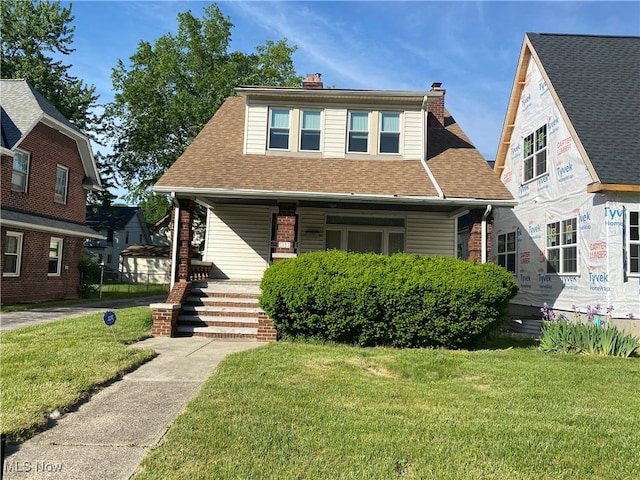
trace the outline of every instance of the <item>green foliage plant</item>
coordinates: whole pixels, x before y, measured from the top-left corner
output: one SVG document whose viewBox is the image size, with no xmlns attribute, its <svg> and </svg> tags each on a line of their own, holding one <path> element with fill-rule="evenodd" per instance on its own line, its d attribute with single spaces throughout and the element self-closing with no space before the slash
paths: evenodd
<svg viewBox="0 0 640 480">
<path fill-rule="evenodd" d="M 594 307 L 588 306 L 585 317 L 574 304 L 574 321 L 570 320 L 566 314 L 557 314 L 546 302 L 541 309 L 543 322 L 541 330 L 540 349 L 547 352 L 572 353 L 582 353 L 592 355 L 617 356 L 626 358 L 632 356 L 640 346 L 640 339 L 630 334 L 626 334 L 604 320 L 601 311 L 602 307 L 598 304 Z M 613 306 L 609 306 L 605 311 L 610 321 Z M 628 314 L 629 318 L 633 318 L 632 314 Z"/>
<path fill-rule="evenodd" d="M 391 256 L 351 253 L 335 251 L 313 252 L 275 263 L 266 270 L 261 283 L 260 305 L 283 335 L 365 346 L 422 347 L 436 347 L 459 348 L 470 345 L 479 338 L 499 326 L 506 316 L 508 301 L 517 293 L 517 285 L 510 274 L 496 264 L 481 264 L 449 258 L 399 254 Z"/>
<path fill-rule="evenodd" d="M 80 296 L 84 298 L 96 292 L 95 284 L 100 283 L 100 270 L 101 268 L 97 261 L 96 261 L 88 255 L 83 255 L 79 266 L 81 278 L 80 285 Z"/>
</svg>

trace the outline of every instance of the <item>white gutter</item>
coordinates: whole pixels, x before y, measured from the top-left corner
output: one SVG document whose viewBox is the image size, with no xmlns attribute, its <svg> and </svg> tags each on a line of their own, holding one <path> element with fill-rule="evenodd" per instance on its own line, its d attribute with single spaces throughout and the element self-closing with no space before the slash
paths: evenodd
<svg viewBox="0 0 640 480">
<path fill-rule="evenodd" d="M 106 240 L 105 236 L 93 231 L 93 233 L 89 232 L 81 232 L 70 229 L 66 229 L 62 227 L 55 227 L 24 222 L 17 220 L 12 220 L 2 219 L 0 221 L 0 225 L 4 227 L 10 227 L 28 230 L 38 231 L 82 238 L 90 238 L 100 240 Z"/>
<path fill-rule="evenodd" d="M 481 255 L 481 263 L 486 263 L 487 261 L 487 219 L 490 214 L 492 209 L 492 205 L 487 205 L 487 206 L 482 218 L 481 229 L 481 246 L 482 250 Z"/>
<path fill-rule="evenodd" d="M 427 130 L 426 123 L 427 113 L 425 109 L 428 100 L 428 96 L 426 94 L 423 98 L 421 109 L 422 125 L 422 137 L 423 145 L 421 158 L 421 162 L 425 170 L 436 190 L 438 194 L 438 198 L 443 199 L 445 198 L 444 194 L 431 171 L 428 166 L 426 161 L 427 155 Z"/>
<path fill-rule="evenodd" d="M 179 216 L 180 210 L 179 203 L 176 198 L 175 192 L 171 192 L 171 197 L 175 208 L 174 209 L 175 214 L 174 217 L 174 226 L 173 231 L 171 265 L 170 273 L 171 277 L 170 282 L 170 292 L 172 291 L 175 283 L 177 260 L 177 252 L 179 221 Z"/>
<path fill-rule="evenodd" d="M 206 196 L 242 199 L 268 198 L 281 200 L 291 198 L 298 200 L 331 201 L 340 202 L 385 203 L 394 204 L 400 203 L 411 204 L 486 206 L 489 200 L 493 206 L 510 207 L 517 205 L 517 200 L 504 200 L 448 197 L 444 198 L 433 196 L 388 195 L 370 194 L 311 192 L 289 191 L 279 191 L 244 189 L 240 190 L 230 189 L 204 188 L 178 187 L 162 187 L 154 186 L 153 192 L 171 195 L 180 194 L 186 196 Z"/>
</svg>

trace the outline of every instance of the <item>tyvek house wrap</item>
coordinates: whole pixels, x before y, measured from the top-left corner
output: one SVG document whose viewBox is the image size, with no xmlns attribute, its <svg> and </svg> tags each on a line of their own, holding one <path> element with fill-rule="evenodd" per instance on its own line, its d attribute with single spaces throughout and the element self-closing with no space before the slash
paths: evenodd
<svg viewBox="0 0 640 480">
<path fill-rule="evenodd" d="M 574 305 L 584 312 L 587 306 L 602 305 L 604 309 L 610 305 L 614 306 L 613 317 L 623 318 L 631 311 L 636 318 L 640 318 L 640 275 L 629 272 L 627 251 L 629 247 L 629 211 L 640 211 L 640 195 L 632 193 L 587 193 L 587 185 L 594 181 L 568 127 L 533 58 L 529 62 L 524 88 L 521 95 L 509 149 L 501 179 L 519 203 L 513 210 L 497 209 L 494 215 L 493 246 L 497 245 L 498 235 L 516 231 L 516 278 L 521 288 L 513 303 L 524 305 L 542 306 L 545 302 L 554 308 L 572 311 Z M 548 272 L 547 262 L 548 224 L 576 218 L 577 238 L 577 273 L 561 274 Z M 547 127 L 547 173 L 524 183 L 524 139 L 543 125 Z M 494 247 L 492 260 L 496 261 L 497 253 Z M 609 128 L 605 121 L 602 128 Z"/>
</svg>

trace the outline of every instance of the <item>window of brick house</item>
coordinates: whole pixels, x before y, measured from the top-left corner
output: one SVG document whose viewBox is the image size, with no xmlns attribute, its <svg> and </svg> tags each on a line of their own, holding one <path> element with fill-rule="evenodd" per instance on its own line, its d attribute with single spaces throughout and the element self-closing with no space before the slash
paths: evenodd
<svg viewBox="0 0 640 480">
<path fill-rule="evenodd" d="M 59 276 L 61 273 L 62 253 L 63 239 L 59 238 L 51 237 L 50 242 L 49 250 L 48 273 L 49 276 Z"/>
<path fill-rule="evenodd" d="M 30 155 L 26 152 L 17 150 L 14 152 L 12 172 L 12 183 L 11 190 L 15 192 L 26 192 L 28 185 L 28 176 L 30 160 Z"/>
<path fill-rule="evenodd" d="M 59 165 L 58 164 L 56 172 L 55 198 L 55 202 L 58 203 L 66 204 L 67 198 L 68 178 L 69 172 L 69 168 Z"/>
<path fill-rule="evenodd" d="M 22 253 L 23 237 L 22 233 L 6 231 L 5 239 L 3 272 L 3 276 L 19 276 L 20 274 L 21 257 Z"/>
</svg>

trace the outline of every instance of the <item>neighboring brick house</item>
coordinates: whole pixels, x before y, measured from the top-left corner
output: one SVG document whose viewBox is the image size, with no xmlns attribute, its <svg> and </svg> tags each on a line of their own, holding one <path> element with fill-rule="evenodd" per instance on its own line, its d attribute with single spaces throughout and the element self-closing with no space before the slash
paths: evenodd
<svg viewBox="0 0 640 480">
<path fill-rule="evenodd" d="M 86 224 L 103 236 L 104 240 L 88 239 L 85 243 L 85 248 L 97 257 L 98 261 L 107 265 L 115 272 L 122 271 L 120 255 L 123 250 L 134 244 L 143 244 L 148 245 L 152 243 L 148 226 L 141 208 L 132 206 L 86 206 Z"/>
<path fill-rule="evenodd" d="M 2 278 L 1 303 L 37 302 L 56 299 L 79 297 L 80 265 L 84 239 L 101 236 L 85 225 L 86 192 L 102 188 L 100 182 L 89 139 L 24 80 L 0 80 L 1 128 L 1 199 L 0 222 Z"/>
<path fill-rule="evenodd" d="M 435 83 L 430 91 L 397 91 L 324 89 L 319 74 L 307 77 L 301 88 L 239 86 L 234 97 L 228 98 L 187 149 L 153 187 L 157 193 L 171 194 L 179 203 L 173 280 L 189 280 L 189 247 L 193 201 L 208 207 L 207 230 L 202 261 L 213 262 L 213 278 L 258 281 L 273 260 L 293 257 L 301 253 L 335 248 L 346 250 L 390 254 L 397 252 L 456 257 L 458 220 L 469 215 L 469 258 L 485 259 L 488 249 L 487 221 L 492 207 L 512 207 L 516 202 L 444 106 L 445 90 Z"/>
<path fill-rule="evenodd" d="M 640 322 L 623 320 L 629 312 L 640 317 L 640 37 L 541 34 L 527 33 L 524 39 L 494 169 L 519 203 L 513 210 L 502 210 L 496 213 L 494 221 L 494 259 L 514 272 L 520 286 L 520 292 L 512 301 L 514 314 L 539 316 L 544 302 L 558 310 L 573 311 L 573 304 L 584 312 L 587 306 L 602 305 L 603 312 L 610 305 L 614 306 L 614 322 L 640 332 Z"/>
</svg>

